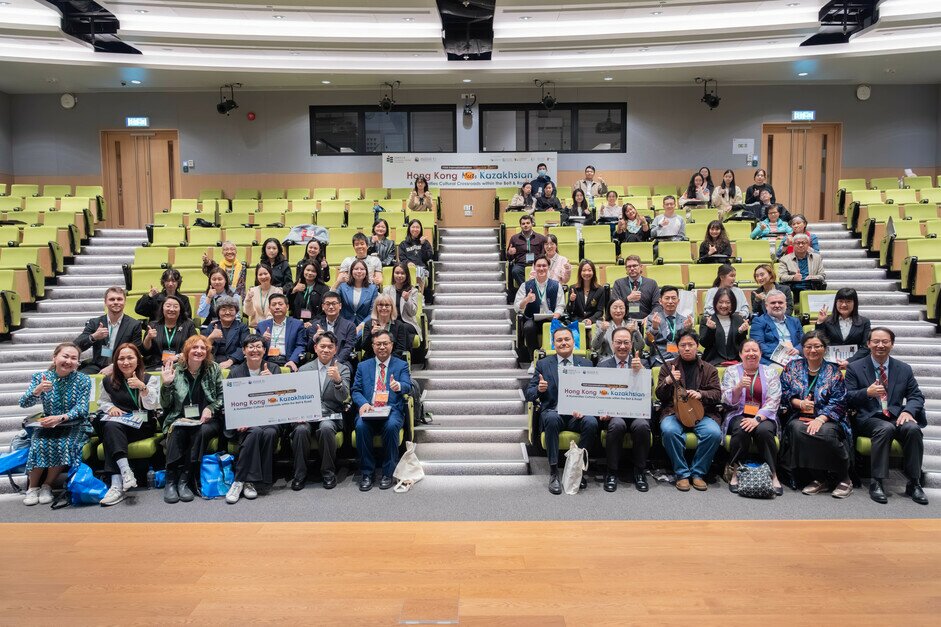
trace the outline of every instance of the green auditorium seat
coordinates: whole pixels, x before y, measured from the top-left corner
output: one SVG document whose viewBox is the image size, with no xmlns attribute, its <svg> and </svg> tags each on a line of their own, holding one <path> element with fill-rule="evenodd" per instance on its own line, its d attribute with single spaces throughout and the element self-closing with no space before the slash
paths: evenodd
<svg viewBox="0 0 941 627">
<path fill-rule="evenodd" d="M 534 226 L 540 226 L 559 225 L 561 222 L 561 212 L 552 210 L 554 211 L 546 211 L 536 212 L 533 216 L 535 220 Z M 517 216 L 517 225 L 518 223 L 519 216 Z"/>
<path fill-rule="evenodd" d="M 332 212 L 341 211 L 341 212 L 346 210 L 346 200 L 321 200 L 319 204 L 319 211 L 330 211 Z"/>
<path fill-rule="evenodd" d="M 292 201 L 297 200 L 306 200 L 310 198 L 311 192 L 310 188 L 291 188 L 286 190 L 285 198 Z"/>
<path fill-rule="evenodd" d="M 857 454 L 867 457 L 871 455 L 871 439 L 867 437 L 857 436 L 855 439 L 855 449 Z M 895 457 L 903 457 L 903 452 L 901 444 L 898 440 L 893 440 L 891 447 L 890 456 Z"/>
<path fill-rule="evenodd" d="M 232 241 L 235 245 L 240 247 L 245 246 L 258 246 L 260 243 L 257 238 L 257 234 L 255 228 L 237 227 L 232 228 L 226 228 L 223 232 L 224 237 L 220 241 Z"/>
<path fill-rule="evenodd" d="M 753 229 L 751 222 L 743 221 L 734 221 L 732 222 L 725 222 L 724 225 L 728 236 L 731 242 L 746 241 L 750 239 L 750 235 Z"/>
<path fill-rule="evenodd" d="M 926 236 L 922 232 L 922 224 L 915 220 L 893 220 L 894 236 L 883 234 L 881 239 L 873 242 L 873 248 L 879 252 L 880 260 L 880 266 L 889 268 L 895 271 L 900 270 L 902 261 L 907 254 L 907 240 L 922 239 Z"/>
<path fill-rule="evenodd" d="M 291 211 L 283 215 L 282 223 L 286 226 L 292 227 L 302 225 L 315 223 L 314 214 L 313 212 Z"/>
<path fill-rule="evenodd" d="M 882 191 L 875 189 L 869 190 L 860 190 L 852 193 L 852 200 L 859 203 L 860 205 L 873 204 L 880 204 L 883 202 Z"/>
<path fill-rule="evenodd" d="M 335 440 L 337 448 L 338 449 L 343 446 L 344 440 L 344 434 L 342 430 L 335 433 Z M 319 441 L 317 437 L 311 437 L 310 450 L 319 450 Z M 404 438 L 404 432 L 400 436 L 400 445 Z M 354 447 L 355 445 L 355 430 L 353 435 Z M 380 443 L 375 446 L 381 446 L 381 437 L 380 439 Z"/>
<path fill-rule="evenodd" d="M 10 212 L 21 211 L 25 206 L 25 200 L 20 197 L 4 196 L 0 198 L 0 212 Z"/>
<path fill-rule="evenodd" d="M 148 247 L 139 247 L 135 249 L 134 258 L 132 265 L 135 268 L 167 268 L 170 264 L 170 252 L 173 248 L 160 246 L 150 246 Z"/>
<path fill-rule="evenodd" d="M 622 243 L 620 246 L 620 257 L 623 259 L 631 255 L 636 255 L 640 258 L 642 263 L 646 264 L 650 264 L 654 262 L 653 246 L 653 242 L 633 242 L 629 243 Z"/>
<path fill-rule="evenodd" d="M 202 258 L 205 253 L 210 252 L 210 257 L 214 259 L 221 258 L 221 248 L 197 246 L 189 246 L 187 247 L 178 247 L 173 250 L 172 266 L 179 268 L 201 268 L 203 263 Z M 187 285 L 188 291 L 192 291 L 202 287 L 202 285 Z M 239 259 L 245 261 L 244 254 L 238 256 Z"/>
<path fill-rule="evenodd" d="M 44 271 L 40 257 L 41 249 L 34 247 L 18 247 L 12 248 L 0 247 L 0 270 L 25 271 L 28 286 L 34 292 L 35 298 L 42 298 L 45 293 Z"/>
<path fill-rule="evenodd" d="M 361 191 L 359 188 L 340 188 L 337 191 L 336 199 L 341 200 L 358 200 L 362 198 Z"/>
<path fill-rule="evenodd" d="M 223 240 L 222 237 L 223 231 L 219 228 L 190 227 L 187 241 L 189 246 L 197 246 L 202 247 L 213 246 L 211 247 L 220 246 Z M 227 228 L 226 231 L 235 230 L 231 228 Z"/>
<path fill-rule="evenodd" d="M 939 208 L 937 204 L 931 203 L 924 204 L 908 204 L 903 207 L 904 217 L 906 221 L 910 220 L 916 222 L 922 222 L 939 218 Z"/>
<path fill-rule="evenodd" d="M 225 198 L 224 193 L 222 189 L 207 189 L 201 191 L 198 197 L 198 201 L 210 200 L 223 199 Z"/>
<path fill-rule="evenodd" d="M 579 240 L 578 229 L 574 226 L 558 226 L 549 229 L 549 234 L 555 234 L 560 245 L 564 243 L 577 243 Z"/>
<path fill-rule="evenodd" d="M 687 239 L 695 245 L 692 247 L 698 251 L 698 246 L 705 238 L 707 233 L 709 222 L 707 221 L 688 221 L 685 226 L 685 231 Z"/>
<path fill-rule="evenodd" d="M 891 202 L 895 204 L 913 204 L 918 202 L 916 189 L 890 189 L 885 191 L 885 197 L 887 202 Z"/>
<path fill-rule="evenodd" d="M 631 185 L 627 187 L 626 194 L 627 196 L 646 197 L 644 198 L 651 196 L 651 190 L 650 186 L 644 185 Z"/>
<path fill-rule="evenodd" d="M 908 254 L 902 262 L 901 271 L 901 288 L 905 291 L 910 291 L 917 296 L 923 296 L 927 294 L 928 287 L 937 281 L 933 280 L 933 264 L 941 261 L 941 247 L 936 239 L 915 239 L 908 241 Z"/>
<path fill-rule="evenodd" d="M 874 190 L 880 190 L 899 189 L 899 179 L 896 177 L 884 177 L 882 178 L 874 178 L 870 180 L 870 188 Z"/>
<path fill-rule="evenodd" d="M 714 264 L 692 264 L 687 267 L 688 275 L 688 284 L 697 289 L 706 289 L 711 288 L 716 278 L 718 265 Z"/>
<path fill-rule="evenodd" d="M 584 258 L 592 261 L 596 264 L 613 264 L 617 262 L 617 255 L 615 243 L 609 241 L 605 242 L 594 241 L 584 243 Z M 571 278 L 572 282 L 577 281 L 577 267 L 576 259 L 565 255 L 573 266 L 573 270 Z"/>
<path fill-rule="evenodd" d="M 611 243 L 611 238 L 610 227 L 605 224 L 603 225 L 595 225 L 583 226 L 581 232 L 582 241 L 586 243 L 593 242 L 598 242 Z"/>
<path fill-rule="evenodd" d="M 367 211 L 374 212 L 375 201 L 366 199 L 368 200 L 352 200 L 348 201 L 348 207 L 349 211 Z"/>
<path fill-rule="evenodd" d="M 349 210 L 347 218 L 347 224 L 351 227 L 360 228 L 364 230 L 364 232 L 370 232 L 374 223 L 376 214 L 371 209 Z M 385 215 L 379 216 L 388 220 Z M 395 223 L 390 223 L 390 228 L 393 224 Z"/>
<path fill-rule="evenodd" d="M 858 191 L 867 189 L 866 179 L 840 179 L 838 182 L 838 188 L 845 190 L 848 192 L 854 193 Z"/>
<path fill-rule="evenodd" d="M 808 315 L 811 322 L 815 322 L 819 312 L 819 308 L 809 308 L 809 299 L 814 296 L 831 295 L 835 295 L 837 290 L 803 290 L 800 295 L 799 301 L 795 304 L 795 308 L 799 308 L 800 313 Z M 832 305 L 828 310 L 833 311 Z"/>
<path fill-rule="evenodd" d="M 186 199 L 179 198 L 175 199 L 172 199 L 170 205 L 170 213 L 196 213 L 198 209 L 198 204 L 201 200 L 193 199 Z"/>
<path fill-rule="evenodd" d="M 718 219 L 718 211 L 713 208 L 692 208 L 687 212 L 690 219 L 698 223 L 702 222 L 707 224 L 713 220 Z"/>
<path fill-rule="evenodd" d="M 515 194 L 519 192 L 519 189 L 515 187 L 498 187 L 495 191 L 496 197 L 498 200 L 505 201 L 511 201 Z M 395 197 L 408 198 L 408 192 L 403 196 L 392 196 Z"/>
<path fill-rule="evenodd" d="M 373 440 L 373 448 L 380 448 L 383 446 L 382 439 L 382 435 L 374 435 Z M 357 447 L 356 446 L 357 436 L 355 429 L 351 436 L 351 440 L 353 448 Z M 404 441 L 404 428 L 400 429 L 399 436 L 399 445 L 401 446 Z"/>
<path fill-rule="evenodd" d="M 632 435 L 628 432 L 624 437 L 622 448 L 625 449 L 629 449 L 633 448 L 633 444 Z M 600 434 L 600 438 L 602 447 L 606 448 L 607 433 L 606 429 L 602 429 Z M 653 443 L 653 436 L 651 433 L 650 440 L 652 446 Z M 574 433 L 572 432 L 564 432 L 567 433 Z M 577 436 L 579 434 L 573 434 Z"/>
<path fill-rule="evenodd" d="M 768 263 L 772 261 L 771 244 L 765 240 L 738 240 L 733 244 L 734 250 L 734 256 L 745 262 Z"/>
<path fill-rule="evenodd" d="M 36 197 L 27 197 L 25 200 L 25 209 L 28 211 L 55 211 L 57 207 L 56 197 L 38 196 Z"/>
<path fill-rule="evenodd" d="M 17 197 L 26 198 L 39 196 L 39 186 L 36 184 L 14 184 L 10 186 L 10 191 L 9 195 L 12 197 Z"/>
<path fill-rule="evenodd" d="M 686 241 L 660 241 L 657 246 L 657 264 L 671 264 L 682 263 L 687 264 L 693 262 L 690 242 Z"/>
<path fill-rule="evenodd" d="M 72 185 L 43 185 L 42 196 L 45 196 L 57 198 L 63 198 L 72 196 Z"/>
<path fill-rule="evenodd" d="M 254 213 L 258 211 L 259 203 L 257 199 L 236 199 L 232 201 L 230 212 L 239 213 Z"/>
<path fill-rule="evenodd" d="M 19 244 L 21 239 L 21 231 L 19 227 L 15 225 L 0 225 L 0 247 L 14 246 Z"/>
<path fill-rule="evenodd" d="M 159 445 L 165 437 L 164 433 L 159 433 L 154 436 L 137 441 L 128 443 L 128 459 L 132 460 L 145 459 L 149 459 L 155 456 Z M 105 453 L 103 443 L 98 445 L 96 451 L 99 461 L 105 461 Z"/>
<path fill-rule="evenodd" d="M 264 219 L 269 219 L 269 217 L 279 217 L 289 210 L 289 201 L 286 199 L 269 199 L 263 201 L 257 213 L 265 215 Z"/>
<path fill-rule="evenodd" d="M 631 204 L 639 211 L 643 209 L 648 209 L 652 206 L 647 195 L 637 196 L 630 195 L 620 199 L 619 201 L 622 205 L 627 204 Z"/>
<path fill-rule="evenodd" d="M 670 285 L 677 287 L 681 287 L 686 284 L 683 277 L 683 266 L 676 264 L 670 265 L 644 265 L 644 270 L 643 275 L 656 281 L 659 287 Z"/>
<path fill-rule="evenodd" d="M 580 322 L 578 327 L 579 329 L 579 336 L 578 341 L 573 352 L 574 355 L 583 356 L 587 356 L 590 351 L 590 342 L 587 337 L 584 323 Z M 542 327 L 542 339 L 541 348 L 548 355 L 556 354 L 552 346 L 552 337 L 550 331 L 550 324 L 544 324 Z"/>
<path fill-rule="evenodd" d="M 363 198 L 369 202 L 386 200 L 388 197 L 388 189 L 380 187 L 367 187 L 364 191 Z"/>
<path fill-rule="evenodd" d="M 355 252 L 351 244 L 345 244 L 338 240 L 334 243 L 331 243 L 326 249 L 325 254 L 325 258 L 329 266 L 340 265 L 345 258 L 355 255 Z"/>
<path fill-rule="evenodd" d="M 329 210 L 322 210 L 316 213 L 316 224 L 332 230 L 333 228 L 345 226 L 346 216 L 345 211 Z"/>
<path fill-rule="evenodd" d="M 7 196 L 8 194 L 8 186 L 6 183 L 2 183 L 1 185 L 0 183 L 0 197 Z"/>
<path fill-rule="evenodd" d="M 337 192 L 336 188 L 315 188 L 312 193 L 311 198 L 317 200 L 331 200 L 336 198 L 336 194 Z"/>
<path fill-rule="evenodd" d="M 653 196 L 662 197 L 669 195 L 677 195 L 677 186 L 673 185 L 655 185 L 653 189 Z"/>
<path fill-rule="evenodd" d="M 255 212 L 239 211 L 231 211 L 220 214 L 217 223 L 220 228 L 232 228 L 241 227 L 252 224 L 255 217 Z M 196 227 L 201 229 L 203 227 Z"/>
<path fill-rule="evenodd" d="M 268 200 L 285 199 L 285 189 L 279 189 L 269 188 L 260 190 L 261 201 Z"/>
<path fill-rule="evenodd" d="M 608 192 L 613 191 L 617 193 L 619 197 L 622 197 L 629 194 L 629 192 L 626 192 L 625 187 L 621 185 L 608 185 L 607 188 Z M 643 193 L 637 195 L 644 195 L 649 194 L 649 188 L 648 191 Z"/>
<path fill-rule="evenodd" d="M 907 177 L 903 177 L 903 187 L 918 190 L 928 189 L 933 187 L 932 182 L 932 178 L 929 176 L 915 176 Z"/>
<path fill-rule="evenodd" d="M 258 200 L 260 196 L 260 193 L 258 189 L 238 189 L 233 199 L 234 200 Z"/>
<path fill-rule="evenodd" d="M 292 200 L 290 211 L 293 212 L 315 213 L 318 209 L 317 200 L 313 199 L 299 199 L 297 200 Z"/>
</svg>

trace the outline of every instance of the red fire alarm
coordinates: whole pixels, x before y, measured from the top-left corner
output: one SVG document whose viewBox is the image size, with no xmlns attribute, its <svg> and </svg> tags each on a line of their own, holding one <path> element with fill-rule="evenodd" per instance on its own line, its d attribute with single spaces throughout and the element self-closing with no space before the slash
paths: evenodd
<svg viewBox="0 0 941 627">
<path fill-rule="evenodd" d="M 253 112 L 248 112 L 247 115 L 247 119 L 250 121 L 254 121 L 256 118 L 256 114 Z"/>
</svg>

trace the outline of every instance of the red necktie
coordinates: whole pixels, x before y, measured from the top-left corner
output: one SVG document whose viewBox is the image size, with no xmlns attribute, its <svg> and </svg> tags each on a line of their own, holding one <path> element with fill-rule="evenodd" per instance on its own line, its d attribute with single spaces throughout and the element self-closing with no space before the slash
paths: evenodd
<svg viewBox="0 0 941 627">
<path fill-rule="evenodd" d="M 887 391 L 881 395 L 881 401 L 887 401 L 887 394 L 888 384 L 885 366 L 881 365 L 879 368 L 880 385 Z M 887 408 L 883 409 L 883 413 L 886 417 L 890 416 L 889 412 Z"/>
<path fill-rule="evenodd" d="M 626 362 L 622 360 L 622 361 L 619 362 L 619 368 L 625 368 Z"/>
<path fill-rule="evenodd" d="M 386 377 L 386 367 L 384 363 L 379 364 L 380 371 L 378 381 L 377 379 L 375 390 L 378 392 L 382 392 L 386 391 L 385 379 Z M 377 407 L 381 407 L 385 405 L 385 402 L 381 401 L 378 401 L 373 404 Z"/>
</svg>

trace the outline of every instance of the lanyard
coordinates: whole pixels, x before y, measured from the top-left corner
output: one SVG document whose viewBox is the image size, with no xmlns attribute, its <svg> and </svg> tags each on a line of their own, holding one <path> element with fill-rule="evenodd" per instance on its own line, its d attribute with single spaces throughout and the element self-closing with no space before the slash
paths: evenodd
<svg viewBox="0 0 941 627">
<path fill-rule="evenodd" d="M 757 370 L 751 378 L 749 393 L 746 400 L 755 400 L 755 395 L 754 391 L 756 380 L 759 376 L 759 372 Z M 744 374 L 744 368 L 743 371 Z"/>
<path fill-rule="evenodd" d="M 277 326 L 273 322 L 272 327 L 272 341 L 271 346 L 277 346 L 279 340 L 282 336 L 286 327 L 286 323 L 280 329 L 281 333 L 275 334 L 275 330 Z"/>
<path fill-rule="evenodd" d="M 308 286 L 304 291 L 304 296 L 303 296 L 305 304 L 309 304 L 310 296 L 312 292 L 313 288 L 313 286 Z"/>
<path fill-rule="evenodd" d="M 815 376 L 813 378 L 809 385 L 807 396 L 808 398 L 812 398 L 814 393 L 815 386 L 819 377 L 820 372 Z"/>
<path fill-rule="evenodd" d="M 537 295 L 539 298 L 540 302 L 544 302 L 545 300 L 546 292 L 547 288 L 542 290 L 539 289 L 539 285 L 537 282 L 535 286 L 536 288 Z"/>
<path fill-rule="evenodd" d="M 164 331 L 166 342 L 167 349 L 171 349 L 173 340 L 179 328 L 174 327 L 172 335 L 168 330 L 165 325 Z"/>
<path fill-rule="evenodd" d="M 262 301 L 262 308 L 266 307 L 267 306 L 270 293 L 270 289 L 263 293 L 259 287 L 259 293 L 261 297 Z"/>
<path fill-rule="evenodd" d="M 202 373 L 201 373 L 195 377 L 191 387 L 187 380 L 187 405 L 192 404 L 192 395 L 193 389 L 199 385 L 201 381 Z"/>
<path fill-rule="evenodd" d="M 527 248 L 527 252 L 530 252 L 531 250 L 531 237 L 529 238 L 525 238 Z"/>
<path fill-rule="evenodd" d="M 671 342 L 675 342 L 676 332 L 676 326 L 675 319 L 668 318 L 667 323 L 670 329 L 670 334 L 669 338 Z"/>
<path fill-rule="evenodd" d="M 139 394 L 131 388 L 129 386 L 125 380 L 124 384 L 136 408 L 140 410 Z"/>
</svg>

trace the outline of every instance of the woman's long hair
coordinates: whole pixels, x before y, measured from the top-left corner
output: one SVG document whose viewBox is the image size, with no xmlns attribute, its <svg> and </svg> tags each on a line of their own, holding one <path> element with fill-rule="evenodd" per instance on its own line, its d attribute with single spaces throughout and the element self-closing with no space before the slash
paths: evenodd
<svg viewBox="0 0 941 627">
<path fill-rule="evenodd" d="M 133 375 L 139 380 L 144 381 L 145 377 L 145 367 L 144 360 L 141 353 L 135 344 L 131 343 L 123 343 L 117 347 L 113 354 L 111 362 L 112 366 L 111 383 L 116 388 L 125 383 L 126 379 L 123 373 L 118 366 L 118 359 L 122 351 L 126 349 L 133 351 L 137 361 L 137 366 Z"/>
</svg>

